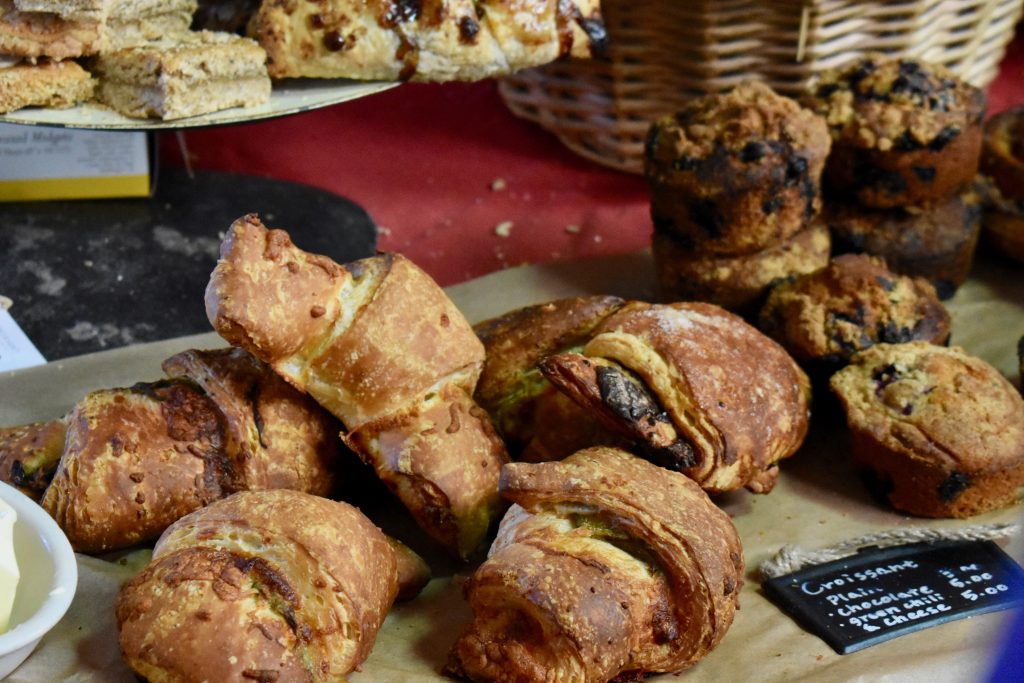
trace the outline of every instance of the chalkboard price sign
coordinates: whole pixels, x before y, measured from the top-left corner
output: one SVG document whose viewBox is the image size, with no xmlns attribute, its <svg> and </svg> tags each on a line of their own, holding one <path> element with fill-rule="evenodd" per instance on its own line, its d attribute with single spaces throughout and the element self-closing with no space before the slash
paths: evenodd
<svg viewBox="0 0 1024 683">
<path fill-rule="evenodd" d="M 991 541 L 952 541 L 914 544 L 888 548 L 866 548 L 854 556 L 767 580 L 763 585 L 766 595 L 805 628 L 821 638 L 840 654 L 847 654 L 901 635 L 957 619 L 1024 604 L 1024 570 Z"/>
</svg>

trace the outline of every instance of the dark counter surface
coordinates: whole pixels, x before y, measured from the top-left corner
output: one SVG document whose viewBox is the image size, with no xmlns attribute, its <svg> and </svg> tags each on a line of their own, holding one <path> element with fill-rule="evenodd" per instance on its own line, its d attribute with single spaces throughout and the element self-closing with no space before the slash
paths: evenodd
<svg viewBox="0 0 1024 683">
<path fill-rule="evenodd" d="M 327 191 L 294 183 L 232 173 L 200 172 L 191 178 L 181 169 L 162 169 L 153 198 L 92 201 L 33 202 L 0 204 L 0 294 L 12 300 L 11 315 L 45 357 L 51 360 L 137 343 L 212 331 L 204 310 L 203 294 L 218 256 L 221 241 L 232 221 L 247 213 L 258 213 L 268 226 L 285 228 L 299 247 L 344 262 L 371 255 L 376 249 L 377 229 L 368 214 L 355 203 Z"/>
</svg>

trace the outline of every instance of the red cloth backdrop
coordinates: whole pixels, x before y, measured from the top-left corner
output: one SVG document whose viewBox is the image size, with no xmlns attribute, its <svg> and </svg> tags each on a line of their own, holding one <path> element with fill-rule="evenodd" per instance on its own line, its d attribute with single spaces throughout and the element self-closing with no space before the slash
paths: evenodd
<svg viewBox="0 0 1024 683">
<path fill-rule="evenodd" d="M 366 98 L 315 111 L 257 123 L 184 132 L 185 142 L 194 168 L 241 172 L 303 183 L 329 190 L 362 205 L 380 228 L 379 248 L 406 254 L 445 286 L 510 266 L 641 250 L 651 239 L 647 188 L 641 177 L 608 169 L 577 156 L 547 132 L 510 114 L 491 81 L 469 84 L 407 84 Z M 998 79 L 989 88 L 990 114 L 1024 102 L 1024 36 L 1018 35 L 1003 61 Z M 182 158 L 174 135 L 163 135 L 161 142 L 162 162 L 181 165 Z"/>
</svg>

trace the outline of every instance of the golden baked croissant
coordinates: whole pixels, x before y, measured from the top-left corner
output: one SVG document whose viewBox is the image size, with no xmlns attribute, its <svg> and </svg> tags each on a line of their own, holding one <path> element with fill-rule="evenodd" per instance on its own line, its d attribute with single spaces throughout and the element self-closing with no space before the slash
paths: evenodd
<svg viewBox="0 0 1024 683">
<path fill-rule="evenodd" d="M 268 54 L 268 71 L 272 77 L 311 77 L 431 81 L 474 80 L 508 74 L 516 70 L 541 65 L 567 55 L 588 57 L 607 42 L 598 0 L 532 0 L 528 2 L 501 0 L 439 0 L 429 3 L 396 3 L 389 0 L 320 0 L 310 3 L 263 1 L 255 20 L 255 35 Z"/>
<path fill-rule="evenodd" d="M 168 358 L 162 365 L 171 379 L 92 392 L 79 401 L 62 420 L 2 430 L 0 434 L 0 477 L 35 492 L 42 506 L 56 519 L 77 551 L 91 553 L 120 549 L 156 538 L 167 525 L 196 508 L 241 489 L 289 488 L 324 495 L 331 490 L 341 450 L 337 421 L 308 397 L 296 391 L 267 367 L 239 348 L 209 351 L 190 350 Z"/>
<path fill-rule="evenodd" d="M 79 401 L 65 418 L 68 429 L 61 461 L 40 503 L 57 522 L 78 552 L 95 553 L 124 548 L 156 538 L 166 527 L 180 517 L 225 495 L 228 463 L 224 456 L 222 432 L 215 404 L 196 387 L 183 379 L 92 392 Z"/>
<path fill-rule="evenodd" d="M 449 654 L 449 672 L 476 681 L 543 681 L 603 683 L 623 674 L 678 671 L 696 663 L 720 642 L 733 620 L 744 575 L 741 544 L 730 518 L 687 476 L 658 467 L 621 450 L 601 447 L 582 450 L 559 462 L 508 464 L 503 470 L 501 490 L 514 504 L 505 515 L 488 556 L 464 588 L 474 617 Z"/>
<path fill-rule="evenodd" d="M 284 230 L 267 230 L 255 215 L 247 215 L 232 224 L 206 292 L 207 313 L 214 328 L 231 344 L 244 348 L 273 367 L 286 380 L 315 399 L 345 424 L 344 441 L 373 467 L 379 478 L 395 493 L 428 534 L 465 559 L 479 546 L 504 507 L 496 489 L 500 468 L 507 460 L 505 448 L 486 413 L 471 398 L 485 356 L 482 345 L 458 309 L 430 277 L 401 255 L 384 254 L 343 265 L 297 248 Z"/>
<path fill-rule="evenodd" d="M 600 444 L 608 438 L 590 412 L 569 400 L 544 377 L 537 365 L 546 356 L 562 352 L 581 349 L 599 323 L 626 303 L 618 297 L 598 295 L 562 299 L 517 309 L 475 325 L 474 330 L 485 346 L 486 358 L 475 394 L 476 400 L 488 411 L 512 452 L 521 460 L 534 461 L 560 459 L 583 447 Z"/>
<path fill-rule="evenodd" d="M 543 374 L 582 405 L 590 406 L 608 427 L 629 436 L 638 453 L 663 466 L 684 472 L 710 493 L 745 487 L 759 493 L 770 491 L 778 475 L 777 461 L 794 453 L 802 443 L 808 429 L 810 392 L 808 377 L 779 345 L 732 313 L 708 303 L 649 304 L 634 301 L 603 320 L 580 353 L 556 354 L 539 362 Z"/>
<path fill-rule="evenodd" d="M 177 681 L 340 681 L 370 654 L 378 631 L 399 589 L 396 555 L 387 538 L 359 510 L 347 504 L 290 490 L 239 492 L 178 520 L 162 535 L 146 568 L 120 590 L 116 610 L 120 645 L 127 665 L 151 683 Z"/>
</svg>

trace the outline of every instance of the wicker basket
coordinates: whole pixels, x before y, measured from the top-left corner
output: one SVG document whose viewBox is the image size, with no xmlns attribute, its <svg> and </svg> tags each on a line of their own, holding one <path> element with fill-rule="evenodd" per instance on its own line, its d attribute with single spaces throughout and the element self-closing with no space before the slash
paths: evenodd
<svg viewBox="0 0 1024 683">
<path fill-rule="evenodd" d="M 1023 0 L 920 0 L 916 1 L 798 0 L 763 1 L 603 0 L 603 8 L 610 44 L 604 58 L 564 61 L 511 75 L 498 82 L 501 95 L 514 114 L 536 122 L 555 133 L 567 146 L 588 159 L 626 171 L 641 173 L 643 140 L 653 119 L 676 110 L 688 99 L 699 94 L 727 90 L 746 78 L 760 78 L 783 94 L 800 93 L 816 74 L 872 51 L 899 54 L 945 65 L 969 82 L 984 88 L 993 78 L 1022 11 Z"/>
</svg>

